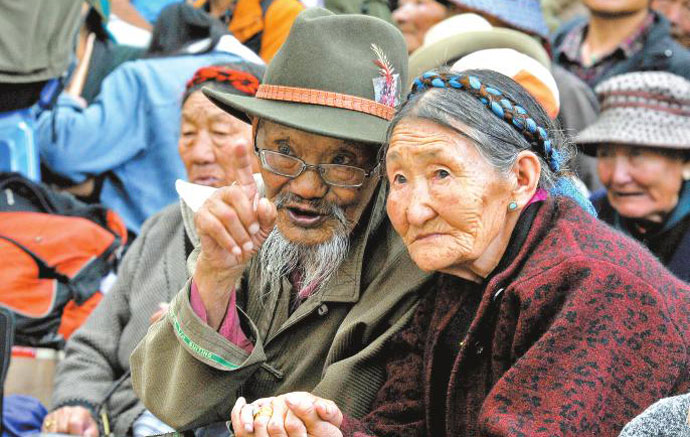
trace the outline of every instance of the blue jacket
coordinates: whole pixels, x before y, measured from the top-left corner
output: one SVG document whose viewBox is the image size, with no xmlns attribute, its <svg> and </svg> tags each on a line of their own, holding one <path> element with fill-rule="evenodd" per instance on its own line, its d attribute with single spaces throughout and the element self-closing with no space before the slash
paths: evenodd
<svg viewBox="0 0 690 437">
<path fill-rule="evenodd" d="M 239 55 L 216 51 L 212 53 L 131 61 L 121 65 L 104 79 L 101 92 L 91 105 L 84 109 L 73 99 L 65 94 L 61 95 L 55 109 L 40 114 L 37 123 L 37 140 L 43 162 L 59 174 L 79 183 L 94 175 L 106 174 L 99 201 L 121 215 L 129 229 L 138 234 L 141 225 L 147 218 L 178 199 L 174 186 L 175 179 L 186 179 L 186 172 L 178 153 L 178 142 L 181 111 L 181 99 L 187 82 L 199 67 L 213 64 L 242 61 Z"/>
</svg>

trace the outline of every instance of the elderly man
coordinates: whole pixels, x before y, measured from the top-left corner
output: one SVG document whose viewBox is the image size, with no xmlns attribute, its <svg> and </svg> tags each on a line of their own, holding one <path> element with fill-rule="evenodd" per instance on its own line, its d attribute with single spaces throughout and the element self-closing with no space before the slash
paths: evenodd
<svg viewBox="0 0 690 437">
<path fill-rule="evenodd" d="M 344 410 L 358 417 L 366 413 L 386 373 L 381 366 L 384 343 L 407 323 L 430 275 L 417 269 L 388 221 L 384 210 L 387 187 L 380 179 L 380 147 L 406 81 L 407 61 L 405 41 L 397 29 L 381 20 L 367 16 L 338 15 L 316 8 L 303 12 L 296 21 L 285 44 L 273 60 L 255 98 L 246 98 L 210 91 L 206 94 L 223 109 L 253 119 L 254 152 L 260 157 L 266 198 L 261 198 L 250 172 L 248 151 L 241 146 L 234 149 L 238 159 L 237 184 L 218 190 L 197 212 L 194 219 L 201 243 L 189 262 L 192 278 L 172 302 L 167 316 L 152 327 L 131 357 L 134 389 L 152 413 L 178 429 L 229 419 L 231 407 L 240 396 L 249 400 L 301 389 L 335 399 Z M 256 412 L 261 426 L 265 426 L 272 412 Z"/>
</svg>

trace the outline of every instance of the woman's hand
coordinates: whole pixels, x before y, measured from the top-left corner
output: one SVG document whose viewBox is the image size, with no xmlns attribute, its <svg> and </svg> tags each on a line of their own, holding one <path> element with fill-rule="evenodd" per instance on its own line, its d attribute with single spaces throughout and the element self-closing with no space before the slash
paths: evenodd
<svg viewBox="0 0 690 437">
<path fill-rule="evenodd" d="M 98 437 L 99 433 L 98 425 L 87 408 L 79 406 L 67 406 L 58 409 L 47 415 L 44 419 L 42 427 L 42 432 L 51 433 L 60 433 L 74 435 L 93 437 Z"/>
<path fill-rule="evenodd" d="M 248 405 L 243 398 L 239 398 L 231 413 L 231 420 L 236 437 L 343 437 L 339 427 L 343 419 L 342 413 L 333 401 L 323 399 L 305 392 L 295 392 L 273 398 L 260 399 Z"/>
<path fill-rule="evenodd" d="M 234 147 L 236 182 L 229 186 L 218 189 L 202 206 L 195 215 L 195 224 L 201 243 L 201 250 L 194 275 L 194 279 L 207 313 L 209 326 L 217 329 L 221 322 L 229 299 L 231 290 L 243 272 L 247 263 L 254 257 L 273 228 L 277 214 L 275 206 L 265 198 L 259 200 L 259 194 L 252 172 L 252 163 L 250 152 L 242 144 Z"/>
</svg>

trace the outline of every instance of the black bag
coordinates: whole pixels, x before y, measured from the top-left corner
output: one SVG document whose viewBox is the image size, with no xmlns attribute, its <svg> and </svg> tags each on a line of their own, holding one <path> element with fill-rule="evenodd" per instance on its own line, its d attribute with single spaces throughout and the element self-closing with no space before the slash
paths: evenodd
<svg viewBox="0 0 690 437">
<path fill-rule="evenodd" d="M 3 435 L 3 410 L 4 388 L 4 383 L 7 373 L 11 357 L 11 352 L 14 339 L 14 315 L 10 310 L 0 307 L 0 435 Z"/>
</svg>

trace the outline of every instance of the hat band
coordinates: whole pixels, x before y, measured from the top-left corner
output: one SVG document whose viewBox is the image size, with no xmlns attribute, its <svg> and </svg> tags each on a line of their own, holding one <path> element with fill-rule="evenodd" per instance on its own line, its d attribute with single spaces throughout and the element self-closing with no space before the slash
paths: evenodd
<svg viewBox="0 0 690 437">
<path fill-rule="evenodd" d="M 641 91 L 611 91 L 600 95 L 603 99 L 601 110 L 617 108 L 633 107 L 643 108 L 684 116 L 690 116 L 690 100 L 673 98 L 658 94 Z"/>
<path fill-rule="evenodd" d="M 349 110 L 363 113 L 375 116 L 390 121 L 393 117 L 395 112 L 395 108 L 366 98 L 328 91 L 304 88 L 275 85 L 262 84 L 259 87 L 255 97 L 260 99 L 282 101 L 325 106 Z"/>
</svg>

